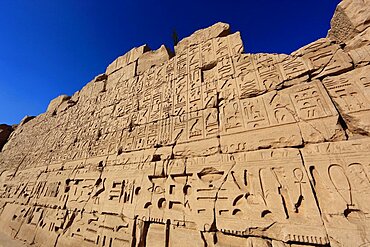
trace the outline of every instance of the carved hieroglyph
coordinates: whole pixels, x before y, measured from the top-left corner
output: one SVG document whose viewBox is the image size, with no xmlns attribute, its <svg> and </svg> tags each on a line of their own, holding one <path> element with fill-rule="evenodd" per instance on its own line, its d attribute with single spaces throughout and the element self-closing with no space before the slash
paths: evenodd
<svg viewBox="0 0 370 247">
<path fill-rule="evenodd" d="M 245 54 L 239 31 L 231 34 L 228 24 L 220 23 L 199 31 L 179 42 L 173 55 L 164 45 L 154 52 L 145 45 L 133 49 L 111 63 L 103 74 L 97 76 L 83 88 L 70 97 L 63 94 L 50 102 L 46 112 L 34 118 L 25 118 L 11 134 L 0 154 L 0 231 L 33 246 L 270 246 L 274 247 L 323 246 L 370 246 L 370 99 L 370 16 L 368 0 L 345 0 L 339 4 L 333 18 L 328 36 L 305 46 L 289 55 L 281 54 Z"/>
</svg>

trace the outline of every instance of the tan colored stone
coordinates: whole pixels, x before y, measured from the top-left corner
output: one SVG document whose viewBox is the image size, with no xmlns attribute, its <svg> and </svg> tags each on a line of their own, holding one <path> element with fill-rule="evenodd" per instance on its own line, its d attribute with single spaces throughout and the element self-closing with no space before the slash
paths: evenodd
<svg viewBox="0 0 370 247">
<path fill-rule="evenodd" d="M 119 57 L 110 64 L 107 68 L 105 73 L 108 75 L 109 75 L 123 67 L 127 66 L 129 64 L 136 62 L 139 57 L 145 53 L 145 52 L 150 51 L 150 48 L 146 45 L 141 45 L 143 46 L 136 47 L 132 49 L 125 54 Z"/>
<path fill-rule="evenodd" d="M 266 150 L 236 154 L 230 157 L 233 164 L 231 168 L 227 170 L 229 175 L 224 181 L 218 195 L 215 208 L 217 229 L 224 233 L 244 237 L 248 236 L 265 237 L 271 239 L 280 239 L 286 242 L 300 242 L 315 245 L 325 245 L 329 241 L 317 207 L 314 195 L 311 189 L 310 184 L 298 149 L 275 149 L 272 151 Z"/>
<path fill-rule="evenodd" d="M 258 97 L 238 100 L 236 99 L 227 101 L 222 105 L 220 117 L 221 123 L 221 146 L 225 153 L 255 150 L 261 148 L 281 147 L 298 146 L 304 143 L 340 140 L 344 138 L 344 133 L 339 123 L 339 117 L 335 108 L 325 90 L 320 82 L 316 81 L 311 83 L 303 85 L 298 85 L 279 91 L 274 91 Z"/>
<path fill-rule="evenodd" d="M 144 71 L 145 71 L 153 67 L 153 66 L 157 66 L 162 64 L 170 59 L 171 55 L 169 50 L 163 44 L 160 48 L 154 51 L 150 51 L 145 53 L 138 58 L 137 65 L 136 73 L 140 75 L 144 73 Z"/>
<path fill-rule="evenodd" d="M 30 246 L 25 243 L 21 242 L 18 240 L 12 238 L 1 232 L 0 233 L 0 247 L 6 247 L 10 246 L 15 247 L 28 247 Z"/>
<path fill-rule="evenodd" d="M 51 101 L 49 104 L 48 109 L 47 107 L 47 112 L 51 112 L 51 113 L 57 110 L 60 105 L 65 101 L 68 101 L 70 98 L 70 96 L 65 95 L 61 95 Z"/>
<path fill-rule="evenodd" d="M 369 60 L 370 54 L 370 44 L 366 46 L 365 46 L 349 51 L 349 54 L 356 67 L 363 66 L 364 66 L 370 63 L 370 58 Z"/>
<path fill-rule="evenodd" d="M 370 2 L 367 0 L 345 0 L 341 1 L 337 7 L 333 17 L 331 21 L 331 28 L 328 33 L 329 38 L 338 42 L 345 42 L 351 39 L 356 35 L 369 27 L 370 18 L 369 14 L 370 10 Z"/>
<path fill-rule="evenodd" d="M 370 92 L 370 71 L 369 65 L 334 77 L 328 77 L 323 80 L 323 83 L 332 99 L 336 105 L 340 114 L 346 123 L 349 130 L 356 134 L 363 134 L 370 135 L 370 104 L 369 100 Z"/>
<path fill-rule="evenodd" d="M 368 28 L 362 32 L 358 34 L 352 39 L 347 41 L 344 48 L 345 51 L 352 51 L 350 50 L 361 48 L 365 46 L 369 46 L 370 44 L 370 29 Z"/>
<path fill-rule="evenodd" d="M 370 233 L 368 226 L 370 224 L 368 214 L 369 210 L 368 196 L 370 192 L 368 168 L 369 158 L 368 152 L 369 148 L 369 143 L 368 139 L 351 141 L 310 145 L 302 149 L 304 163 L 314 189 L 323 217 L 323 221 L 332 246 L 350 246 L 354 244 L 357 246 L 367 244 Z"/>
<path fill-rule="evenodd" d="M 133 78 L 136 74 L 137 66 L 136 62 L 134 62 L 129 64 L 124 67 L 122 67 L 117 71 L 116 71 L 112 74 L 108 76 L 110 77 L 118 77 L 120 81 L 121 80 L 127 80 Z"/>
<path fill-rule="evenodd" d="M 311 74 L 316 77 L 319 78 L 334 74 L 338 74 L 349 70 L 352 66 L 350 57 L 341 49 L 339 45 L 331 43 L 329 39 L 325 38 L 322 38 L 308 45 L 307 45 L 292 53 L 293 56 L 297 56 L 302 57 L 309 69 Z"/>
<path fill-rule="evenodd" d="M 320 39 L 291 54 L 245 54 L 240 32 L 229 34 L 229 25 L 220 23 L 199 31 L 181 41 L 176 47 L 176 57 L 163 46 L 155 51 L 149 51 L 147 46 L 136 47 L 109 65 L 106 72 L 97 76 L 71 97 L 61 96 L 51 102 L 46 113 L 24 119 L 9 137 L 0 155 L 0 242 L 2 233 L 30 246 L 56 246 L 60 247 L 87 246 L 199 246 L 222 247 L 227 246 L 272 247 L 327 246 L 366 246 L 370 237 L 368 212 L 370 184 L 368 170 L 369 130 L 369 58 L 366 14 L 362 11 L 361 2 L 344 0 L 337 9 L 329 37 Z"/>
<path fill-rule="evenodd" d="M 222 37 L 228 35 L 230 32 L 230 28 L 229 24 L 219 22 L 207 28 L 199 30 L 195 32 L 191 35 L 190 36 L 179 41 L 179 42 L 175 47 L 175 51 L 177 55 L 187 48 L 193 45 L 196 45 L 207 41 L 213 38 Z"/>
</svg>

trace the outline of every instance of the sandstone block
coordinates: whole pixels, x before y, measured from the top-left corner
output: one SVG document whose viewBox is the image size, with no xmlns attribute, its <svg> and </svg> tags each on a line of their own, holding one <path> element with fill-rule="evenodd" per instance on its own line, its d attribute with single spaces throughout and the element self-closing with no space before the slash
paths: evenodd
<svg viewBox="0 0 370 247">
<path fill-rule="evenodd" d="M 219 37 L 226 36 L 230 33 L 230 28 L 229 24 L 219 22 L 207 28 L 199 30 L 195 32 L 191 35 L 188 37 L 183 39 L 176 45 L 175 50 L 176 54 L 180 53 L 185 49 L 193 45 L 199 44 L 208 40 Z"/>
<path fill-rule="evenodd" d="M 9 137 L 13 130 L 12 126 L 11 126 L 4 124 L 0 124 L 0 152 L 7 141 Z"/>
<path fill-rule="evenodd" d="M 274 149 L 274 151 L 265 150 L 235 154 L 231 156 L 234 163 L 230 169 L 221 169 L 229 174 L 222 185 L 215 205 L 217 229 L 224 233 L 242 237 L 249 236 L 263 236 L 267 238 L 280 239 L 287 242 L 299 239 L 306 244 L 319 244 L 323 245 L 329 242 L 316 204 L 315 197 L 310 187 L 309 178 L 306 173 L 299 151 L 295 149 Z"/>
<path fill-rule="evenodd" d="M 221 122 L 221 145 L 223 152 L 227 153 L 254 150 L 262 148 L 299 146 L 304 143 L 336 140 L 340 140 L 344 138 L 344 133 L 339 123 L 339 117 L 337 112 L 328 95 L 320 82 L 316 81 L 311 83 L 302 85 L 298 85 L 279 91 L 273 91 L 257 97 L 244 99 L 237 99 L 225 101 L 221 108 L 220 120 Z"/>
<path fill-rule="evenodd" d="M 316 77 L 323 77 L 328 75 L 341 73 L 349 70 L 352 66 L 352 61 L 350 57 L 336 44 L 332 44 L 329 39 L 323 38 L 301 48 L 293 53 L 291 55 L 302 57 L 309 69 L 311 74 Z"/>
<path fill-rule="evenodd" d="M 56 111 L 61 104 L 65 101 L 68 101 L 70 98 L 70 96 L 66 95 L 61 95 L 51 101 L 48 106 L 47 111 L 48 112 L 52 113 L 52 112 Z"/>
<path fill-rule="evenodd" d="M 346 42 L 369 27 L 369 23 L 370 19 L 369 15 L 370 7 L 370 2 L 367 0 L 345 0 L 341 1 L 337 7 L 333 17 L 331 21 L 331 28 L 328 33 L 328 38 L 329 38 L 338 42 Z"/>
<path fill-rule="evenodd" d="M 108 75 L 109 75 L 123 67 L 124 67 L 131 63 L 134 63 L 139 57 L 145 53 L 145 52 L 150 51 L 150 48 L 146 45 L 141 45 L 143 46 L 136 47 L 132 49 L 125 54 L 119 57 L 110 64 L 107 68 L 105 73 Z"/>
<path fill-rule="evenodd" d="M 370 111 L 369 113 L 370 105 L 369 99 L 370 75 L 369 66 L 362 67 L 338 76 L 328 77 L 323 80 L 323 83 L 341 115 L 352 133 L 359 134 L 369 135 L 370 131 Z"/>
<path fill-rule="evenodd" d="M 370 58 L 369 60 L 370 54 L 370 44 L 350 51 L 349 50 L 349 54 L 353 62 L 354 62 L 355 66 L 364 66 L 369 64 L 370 62 Z"/>
<path fill-rule="evenodd" d="M 302 149 L 304 164 L 314 188 L 323 216 L 323 221 L 331 243 L 340 243 L 345 246 L 354 243 L 360 245 L 367 241 L 362 237 L 370 234 L 368 228 L 363 226 L 369 224 L 369 218 L 361 215 L 366 215 L 369 210 L 369 205 L 367 200 L 367 196 L 370 192 L 369 181 L 366 169 L 366 165 L 369 161 L 368 150 L 369 146 L 368 139 L 362 139 L 360 140 L 331 143 L 315 144 L 309 145 Z M 361 220 L 356 219 L 361 218 Z"/>
<path fill-rule="evenodd" d="M 273 247 L 328 246 L 368 246 L 370 199 L 369 165 L 370 129 L 369 76 L 368 21 L 367 0 L 343 1 L 339 4 L 328 36 L 305 46 L 290 55 L 261 53 L 245 54 L 240 32 L 230 34 L 229 24 L 219 23 L 197 32 L 177 43 L 175 57 L 163 46 L 153 52 L 145 45 L 133 49 L 110 64 L 105 73 L 99 75 L 71 97 L 61 95 L 50 102 L 47 112 L 36 117 L 25 117 L 8 138 L 10 126 L 0 126 L 0 141 L 8 140 L 0 153 L 0 232 L 33 246 L 141 246 L 250 246 Z"/>
<path fill-rule="evenodd" d="M 150 51 L 145 53 L 138 58 L 137 65 L 136 73 L 141 75 L 145 71 L 153 67 L 153 66 L 157 66 L 162 64 L 170 59 L 171 55 L 169 50 L 163 45 L 160 48 L 154 51 Z"/>
</svg>

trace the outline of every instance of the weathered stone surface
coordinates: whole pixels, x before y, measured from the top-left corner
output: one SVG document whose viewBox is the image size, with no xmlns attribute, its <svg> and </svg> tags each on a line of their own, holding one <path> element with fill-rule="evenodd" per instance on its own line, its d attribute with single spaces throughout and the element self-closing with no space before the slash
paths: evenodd
<svg viewBox="0 0 370 247">
<path fill-rule="evenodd" d="M 357 140 L 342 142 L 308 145 L 302 149 L 304 163 L 317 197 L 318 203 L 320 207 L 324 224 L 332 246 L 366 246 L 370 235 L 369 224 L 370 224 L 369 211 L 370 209 L 368 200 L 370 191 L 368 166 L 370 159 L 368 153 L 370 146 L 368 139 Z"/>
<path fill-rule="evenodd" d="M 5 124 L 0 124 L 0 152 L 7 141 L 9 137 L 13 130 L 13 127 Z"/>
<path fill-rule="evenodd" d="M 219 22 L 207 28 L 202 29 L 195 32 L 190 36 L 179 41 L 179 43 L 175 46 L 175 50 L 176 54 L 180 53 L 185 49 L 198 44 L 203 43 L 213 38 L 221 37 L 226 36 L 231 33 L 230 32 L 230 28 L 229 24 Z"/>
<path fill-rule="evenodd" d="M 63 111 L 67 109 L 69 107 L 75 104 L 75 101 L 71 100 L 71 97 L 66 95 L 61 95 L 51 101 L 48 106 L 47 111 L 48 112 L 54 115 L 61 111 Z"/>
<path fill-rule="evenodd" d="M 20 121 L 19 126 L 21 126 L 25 124 L 35 118 L 35 116 L 29 116 L 27 115 Z"/>
<path fill-rule="evenodd" d="M 123 55 L 119 57 L 110 64 L 107 68 L 105 73 L 108 75 L 109 75 L 118 70 L 128 65 L 128 64 L 135 63 L 139 57 L 145 53 L 145 52 L 150 51 L 150 48 L 146 45 L 141 45 L 143 46 L 133 48 L 130 51 Z"/>
<path fill-rule="evenodd" d="M 343 118 L 349 130 L 353 133 L 366 135 L 370 135 L 370 103 L 369 99 L 370 95 L 370 66 L 365 66 L 337 76 L 328 77 L 323 80 L 323 83 L 336 106 L 340 114 Z"/>
<path fill-rule="evenodd" d="M 322 245 L 329 242 L 313 195 L 307 177 L 300 154 L 298 149 L 277 149 L 273 151 L 266 150 L 234 155 L 233 165 L 229 170 L 229 175 L 224 181 L 219 193 L 220 199 L 216 201 L 217 227 L 221 232 L 228 233 L 239 236 L 256 236 L 282 240 L 286 242 L 300 240 L 301 243 Z M 224 161 L 223 165 L 228 164 Z"/>
<path fill-rule="evenodd" d="M 221 146 L 225 153 L 255 150 L 261 148 L 266 148 L 298 146 L 304 143 L 329 141 L 340 140 L 344 139 L 344 133 L 339 123 L 338 113 L 322 85 L 318 80 L 310 83 L 295 86 L 279 91 L 274 91 L 261 96 L 246 99 L 226 101 L 222 107 L 220 116 L 221 120 Z"/>
<path fill-rule="evenodd" d="M 370 64 L 370 62 L 368 58 L 370 55 L 370 44 L 350 51 L 349 50 L 349 54 L 352 60 L 356 67 L 364 66 Z"/>
<path fill-rule="evenodd" d="M 329 39 L 325 38 L 322 38 L 314 42 L 299 49 L 292 54 L 294 56 L 302 57 L 310 71 L 311 75 L 318 78 L 323 77 L 329 75 L 341 73 L 348 70 L 352 67 L 352 61 L 349 56 L 341 49 L 339 45 L 331 43 Z"/>
<path fill-rule="evenodd" d="M 331 21 L 331 28 L 328 33 L 329 38 L 338 42 L 345 42 L 352 39 L 358 34 L 362 32 L 369 27 L 370 18 L 369 14 L 370 10 L 370 0 L 354 0 L 350 1 L 346 1 L 341 1 L 337 7 L 333 17 Z"/>
<path fill-rule="evenodd" d="M 354 0 L 352 1 L 343 1 L 338 5 L 333 17 L 331 21 L 331 28 L 328 33 L 328 38 L 338 43 L 342 43 L 345 45 L 344 50 L 348 51 L 370 45 L 370 28 L 369 30 L 370 17 L 368 13 L 370 12 L 370 2 L 367 0 Z"/>
<path fill-rule="evenodd" d="M 109 65 L 106 72 L 97 76 L 71 97 L 61 96 L 51 102 L 46 113 L 33 118 L 25 118 L 12 133 L 0 154 L 0 232 L 32 246 L 260 246 L 265 247 L 334 246 L 368 246 L 370 237 L 369 204 L 370 183 L 369 178 L 370 117 L 369 113 L 370 57 L 367 32 L 369 12 L 364 12 L 366 1 L 345 0 L 339 5 L 332 21 L 332 28 L 328 36 L 305 46 L 291 54 L 245 54 L 240 32 L 230 33 L 228 24 L 220 23 L 199 31 L 178 43 L 175 57 L 163 45 L 157 51 L 149 51 L 147 46 L 136 47 Z"/>
<path fill-rule="evenodd" d="M 141 56 L 139 58 L 137 64 L 137 71 L 136 69 L 137 74 L 141 75 L 142 74 L 149 69 L 155 66 L 158 66 L 169 60 L 171 56 L 171 53 L 163 44 L 158 50 L 152 51 L 147 52 Z"/>
</svg>

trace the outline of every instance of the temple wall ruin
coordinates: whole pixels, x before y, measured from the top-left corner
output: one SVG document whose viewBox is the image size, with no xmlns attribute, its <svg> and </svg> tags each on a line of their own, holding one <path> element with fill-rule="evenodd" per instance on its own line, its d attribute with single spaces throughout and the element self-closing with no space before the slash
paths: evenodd
<svg viewBox="0 0 370 247">
<path fill-rule="evenodd" d="M 46 112 L 34 118 L 21 122 L 13 132 L 0 153 L 0 231 L 31 246 L 177 246 L 257 246 L 288 247 L 311 246 L 370 246 L 370 0 L 344 0 L 338 5 L 327 36 L 305 46 L 291 54 L 245 54 L 239 31 L 232 34 L 228 24 L 220 23 L 198 31 L 178 43 L 174 54 L 164 46 L 152 52 L 146 44 L 133 49 L 111 63 L 103 74 L 99 75 L 72 96 L 63 95 L 51 101 Z"/>
</svg>

